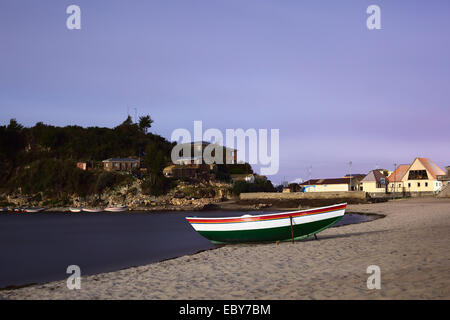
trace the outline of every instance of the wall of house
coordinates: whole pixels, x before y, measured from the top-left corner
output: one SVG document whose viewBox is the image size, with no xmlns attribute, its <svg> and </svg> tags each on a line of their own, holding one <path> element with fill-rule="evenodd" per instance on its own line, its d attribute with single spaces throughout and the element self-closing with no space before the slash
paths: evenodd
<svg viewBox="0 0 450 320">
<path fill-rule="evenodd" d="M 331 184 L 325 185 L 307 185 L 303 186 L 304 188 L 304 192 L 308 192 L 306 193 L 313 192 L 338 192 L 349 191 L 349 185 L 347 184 Z"/>
<path fill-rule="evenodd" d="M 399 181 L 394 182 L 390 182 L 388 185 L 388 192 L 403 192 L 404 190 L 404 183 Z"/>
<path fill-rule="evenodd" d="M 427 180 L 409 180 L 405 182 L 404 183 L 404 191 L 407 192 L 436 192 L 441 190 L 442 188 L 442 182 L 436 180 L 432 180 L 431 179 Z"/>
<path fill-rule="evenodd" d="M 104 170 L 109 171 L 126 171 L 139 168 L 139 163 L 137 162 L 104 162 Z"/>
<path fill-rule="evenodd" d="M 369 181 L 367 182 L 362 182 L 361 184 L 363 188 L 362 192 L 363 191 L 370 193 L 384 193 L 386 192 L 386 188 L 383 186 L 380 188 L 377 187 L 377 182 L 373 181 Z"/>
</svg>

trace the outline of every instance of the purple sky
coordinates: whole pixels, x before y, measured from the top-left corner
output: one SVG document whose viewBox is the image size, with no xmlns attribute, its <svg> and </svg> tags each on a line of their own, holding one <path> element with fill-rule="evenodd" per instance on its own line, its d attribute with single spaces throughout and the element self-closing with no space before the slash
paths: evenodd
<svg viewBox="0 0 450 320">
<path fill-rule="evenodd" d="M 450 165 L 450 1 L 376 0 L 307 1 L 289 0 L 201 0 L 119 1 L 63 0 L 43 1 L 1 0 L 0 8 L 0 125 L 12 118 L 29 127 L 40 121 L 54 125 L 115 126 L 125 119 L 128 107 L 138 109 L 138 115 L 150 114 L 155 121 L 152 131 L 169 138 L 175 128 L 193 129 L 193 120 L 202 120 L 204 128 L 280 129 L 280 172 L 271 180 L 276 183 L 284 179 L 308 178 L 307 167 L 312 165 L 312 177 L 339 177 L 348 173 L 348 161 L 353 160 L 353 172 L 365 173 L 377 166 L 393 170 L 393 163 L 410 163 L 417 156 L 429 157 L 440 166 Z M 71 4 L 80 5 L 82 12 L 82 30 L 70 32 L 66 27 L 66 7 Z M 371 3 L 381 6 L 382 30 L 369 31 L 366 27 L 366 9 Z"/>
</svg>

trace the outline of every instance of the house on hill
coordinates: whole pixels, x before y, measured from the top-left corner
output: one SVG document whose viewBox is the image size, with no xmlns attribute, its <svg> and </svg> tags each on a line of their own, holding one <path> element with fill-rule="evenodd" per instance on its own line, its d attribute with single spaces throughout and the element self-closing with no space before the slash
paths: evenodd
<svg viewBox="0 0 450 320">
<path fill-rule="evenodd" d="M 210 154 L 214 157 L 215 156 L 214 149 L 217 148 L 222 148 L 223 156 L 223 163 L 230 164 L 237 164 L 237 151 L 238 150 L 203 141 L 199 142 L 195 142 L 178 145 L 189 150 L 190 150 L 190 155 L 182 153 L 186 150 L 181 150 L 180 153 L 175 161 L 175 164 L 183 165 L 192 164 L 201 164 L 205 163 L 205 156 Z M 208 150 L 205 151 L 206 147 Z"/>
<path fill-rule="evenodd" d="M 140 161 L 139 159 L 131 158 L 111 158 L 103 161 L 104 170 L 109 171 L 127 171 L 138 170 L 140 166 Z"/>
<path fill-rule="evenodd" d="M 80 161 L 82 162 L 77 162 L 76 167 L 84 171 L 88 171 L 93 169 L 93 162 L 91 161 Z"/>
</svg>

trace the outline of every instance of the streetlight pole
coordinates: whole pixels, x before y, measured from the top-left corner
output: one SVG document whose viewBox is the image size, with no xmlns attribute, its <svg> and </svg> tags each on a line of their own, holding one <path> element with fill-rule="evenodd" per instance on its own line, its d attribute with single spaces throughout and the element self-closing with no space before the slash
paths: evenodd
<svg viewBox="0 0 450 320">
<path fill-rule="evenodd" d="M 350 190 L 348 191 L 352 191 L 352 161 L 349 162 L 350 172 L 350 177 L 349 175 L 350 181 Z"/>
<path fill-rule="evenodd" d="M 396 186 L 396 168 L 397 164 L 395 162 L 394 165 L 394 196 L 395 198 Z"/>
</svg>

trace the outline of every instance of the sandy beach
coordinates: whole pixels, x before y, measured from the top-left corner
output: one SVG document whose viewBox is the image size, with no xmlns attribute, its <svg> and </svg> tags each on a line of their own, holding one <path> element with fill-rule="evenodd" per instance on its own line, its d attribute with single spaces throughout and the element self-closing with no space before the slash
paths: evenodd
<svg viewBox="0 0 450 320">
<path fill-rule="evenodd" d="M 369 222 L 328 229 L 318 235 L 319 240 L 308 239 L 294 243 L 226 245 L 220 248 L 157 263 L 103 274 L 82 277 L 80 290 L 67 290 L 66 280 L 9 291 L 0 291 L 0 299 L 450 299 L 450 199 L 439 199 L 430 197 L 389 201 L 384 203 L 349 205 L 348 212 L 362 212 L 383 214 L 384 218 Z M 366 281 L 370 275 L 366 272 L 369 265 L 378 265 L 381 271 L 381 289 L 368 290 Z"/>
</svg>

